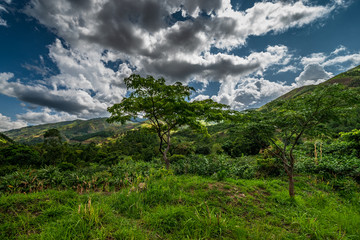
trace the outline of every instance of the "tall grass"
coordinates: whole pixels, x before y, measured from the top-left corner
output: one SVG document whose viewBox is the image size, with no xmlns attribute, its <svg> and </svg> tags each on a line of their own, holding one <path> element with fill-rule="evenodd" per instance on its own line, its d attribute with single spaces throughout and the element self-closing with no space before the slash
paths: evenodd
<svg viewBox="0 0 360 240">
<path fill-rule="evenodd" d="M 243 179 L 239 180 L 229 179 L 220 182 L 214 179 L 195 176 L 175 176 L 166 170 L 149 174 L 148 178 L 133 181 L 131 185 L 122 188 L 116 192 L 85 192 L 81 194 L 73 190 L 64 191 L 52 190 L 26 194 L 16 193 L 0 197 L 0 239 L 310 239 L 360 239 L 360 195 L 358 190 L 348 196 L 344 196 L 332 190 L 327 183 L 306 177 L 298 177 L 296 184 L 297 194 L 295 199 L 289 199 L 286 187 L 286 179 L 248 180 Z"/>
</svg>

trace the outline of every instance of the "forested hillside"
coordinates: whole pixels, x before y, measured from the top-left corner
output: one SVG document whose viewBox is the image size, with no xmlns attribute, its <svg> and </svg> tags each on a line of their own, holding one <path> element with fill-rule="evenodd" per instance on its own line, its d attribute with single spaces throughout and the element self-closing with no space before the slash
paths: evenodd
<svg viewBox="0 0 360 240">
<path fill-rule="evenodd" d="M 83 120 L 78 120 L 66 122 L 62 122 L 50 124 L 39 125 L 35 126 L 31 126 L 19 129 L 11 130 L 4 133 L 6 135 L 18 142 L 30 144 L 40 143 L 44 141 L 43 136 L 46 131 L 53 128 L 59 130 L 64 141 L 75 143 L 81 143 L 100 142 L 106 140 L 107 137 L 111 137 L 117 134 L 123 133 L 133 128 L 137 127 L 138 123 L 134 122 L 130 122 L 125 126 L 116 123 L 112 124 L 107 123 L 105 118 L 97 118 L 99 119 Z"/>
</svg>

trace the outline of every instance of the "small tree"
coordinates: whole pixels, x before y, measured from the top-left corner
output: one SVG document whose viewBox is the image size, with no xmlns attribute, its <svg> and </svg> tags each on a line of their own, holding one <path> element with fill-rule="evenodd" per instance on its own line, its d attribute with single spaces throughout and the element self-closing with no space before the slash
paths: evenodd
<svg viewBox="0 0 360 240">
<path fill-rule="evenodd" d="M 63 159 L 64 151 L 63 146 L 61 141 L 62 139 L 59 130 L 55 129 L 48 129 L 44 134 L 44 140 L 43 149 L 44 151 L 43 156 L 45 160 L 45 164 L 54 164 L 54 166 L 57 162 L 61 162 Z"/>
<path fill-rule="evenodd" d="M 128 90 L 132 90 L 129 96 L 124 98 L 121 102 L 107 109 L 112 114 L 107 122 L 120 122 L 123 124 L 127 121 L 140 117 L 148 119 L 152 129 L 157 135 L 160 141 L 159 145 L 159 149 L 168 170 L 170 166 L 170 162 L 167 155 L 171 146 L 171 133 L 179 127 L 184 125 L 188 125 L 193 129 L 206 134 L 207 130 L 205 126 L 201 120 L 209 121 L 218 121 L 223 120 L 228 112 L 224 110 L 227 106 L 209 100 L 189 102 L 190 93 L 195 90 L 190 86 L 185 86 L 178 82 L 172 85 L 166 85 L 164 78 L 155 79 L 151 76 L 144 78 L 138 75 L 132 75 L 124 80 Z"/>
<path fill-rule="evenodd" d="M 304 94 L 298 97 L 287 100 L 282 100 L 275 103 L 275 105 L 271 106 L 265 115 L 268 123 L 268 128 L 272 128 L 276 131 L 267 135 L 269 140 L 275 148 L 272 152 L 276 156 L 282 161 L 286 173 L 289 179 L 289 195 L 294 198 L 294 165 L 295 163 L 294 150 L 299 143 L 303 135 L 307 135 L 314 136 L 325 131 L 324 124 L 331 120 L 337 119 L 347 111 L 351 111 L 352 102 L 356 100 L 356 94 L 349 89 L 345 89 L 342 85 L 330 85 L 328 86 L 318 86 L 315 90 L 310 93 Z"/>
</svg>

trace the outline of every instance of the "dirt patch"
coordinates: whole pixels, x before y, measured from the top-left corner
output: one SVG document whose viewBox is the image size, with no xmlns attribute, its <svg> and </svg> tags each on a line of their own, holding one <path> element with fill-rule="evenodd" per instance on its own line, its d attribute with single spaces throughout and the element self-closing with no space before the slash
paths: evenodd
<svg viewBox="0 0 360 240">
<path fill-rule="evenodd" d="M 245 194 L 240 191 L 240 189 L 234 186 L 233 186 L 219 182 L 215 183 L 210 183 L 208 184 L 208 188 L 211 190 L 217 190 L 223 192 L 234 201 L 232 201 L 233 203 L 235 202 L 237 203 L 239 199 L 245 198 L 246 196 Z"/>
</svg>

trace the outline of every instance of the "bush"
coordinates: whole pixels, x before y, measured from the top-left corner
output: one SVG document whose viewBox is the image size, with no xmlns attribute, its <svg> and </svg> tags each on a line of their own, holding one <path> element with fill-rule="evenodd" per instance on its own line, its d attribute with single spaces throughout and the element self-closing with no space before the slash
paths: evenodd
<svg viewBox="0 0 360 240">
<path fill-rule="evenodd" d="M 265 177 L 270 176 L 272 177 L 281 175 L 282 171 L 283 171 L 283 167 L 279 159 L 275 158 L 258 158 L 257 160 L 258 170 L 258 174 L 261 176 Z"/>
<path fill-rule="evenodd" d="M 0 149 L 0 155 L 2 155 L 1 162 L 2 160 L 1 165 L 8 165 L 29 166 L 39 166 L 41 165 L 41 161 L 39 153 L 29 146 L 13 144 L 13 145 L 8 146 Z"/>
<path fill-rule="evenodd" d="M 63 162 L 59 164 L 58 167 L 61 171 L 73 171 L 77 168 L 76 167 L 74 164 L 66 162 Z"/>
<path fill-rule="evenodd" d="M 257 170 L 256 161 L 253 161 L 252 158 L 244 157 L 245 158 L 232 159 L 225 155 L 211 155 L 207 156 L 199 155 L 194 155 L 185 159 L 180 159 L 172 164 L 172 169 L 174 169 L 175 174 L 193 174 L 203 176 L 212 176 L 219 180 L 223 180 L 225 177 L 246 178 L 250 178 L 254 177 Z"/>
<path fill-rule="evenodd" d="M 198 145 L 195 150 L 196 155 L 197 154 L 208 155 L 211 153 L 211 147 L 208 145 Z"/>
<path fill-rule="evenodd" d="M 182 160 L 184 160 L 187 158 L 183 155 L 175 154 L 173 155 L 169 158 L 170 162 L 170 163 L 174 163 Z"/>
</svg>

